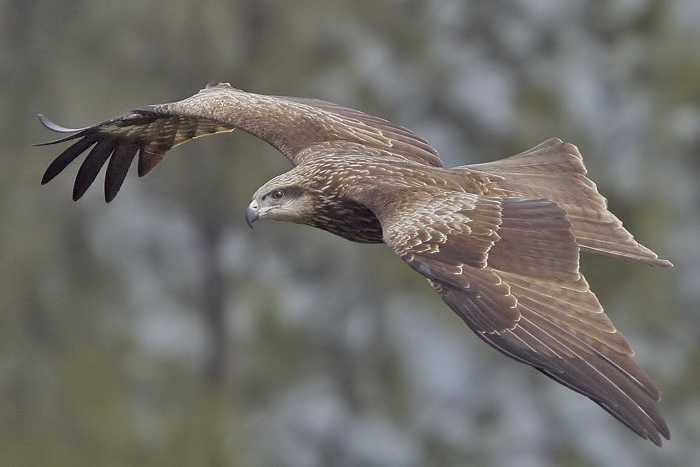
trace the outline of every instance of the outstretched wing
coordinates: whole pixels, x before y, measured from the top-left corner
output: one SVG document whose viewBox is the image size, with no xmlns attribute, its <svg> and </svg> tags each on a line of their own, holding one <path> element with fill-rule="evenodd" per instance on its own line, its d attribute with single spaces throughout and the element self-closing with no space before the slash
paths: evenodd
<svg viewBox="0 0 700 467">
<path fill-rule="evenodd" d="M 590 398 L 642 437 L 660 445 L 662 437 L 669 438 L 669 430 L 652 401 L 659 400 L 659 392 L 650 379 L 631 359 L 633 352 L 627 341 L 611 323 L 578 268 L 579 249 L 564 210 L 552 201 L 537 199 L 485 197 L 460 192 L 438 197 L 414 192 L 404 203 L 385 212 L 379 209 L 378 216 L 383 228 L 385 242 L 414 269 L 424 275 L 442 298 L 469 326 L 479 337 L 508 356 L 534 367 L 557 381 Z"/>
<path fill-rule="evenodd" d="M 51 144 L 77 140 L 54 160 L 45 173 L 41 183 L 46 184 L 82 153 L 93 147 L 78 170 L 72 198 L 79 199 L 91 184 L 104 164 L 109 160 L 106 174 L 105 197 L 108 202 L 115 197 L 137 152 L 139 153 L 138 176 L 146 175 L 158 164 L 168 150 L 199 136 L 241 129 L 266 141 L 279 150 L 295 165 L 323 154 L 352 150 L 380 157 L 388 153 L 416 162 L 440 167 L 442 163 L 435 149 L 409 130 L 379 118 L 323 101 L 312 99 L 258 95 L 238 90 L 225 83 L 209 86 L 189 98 L 173 103 L 147 106 L 86 128 L 70 129 L 57 125 L 40 115 L 41 124 L 54 131 L 75 134 L 43 144 Z"/>
</svg>

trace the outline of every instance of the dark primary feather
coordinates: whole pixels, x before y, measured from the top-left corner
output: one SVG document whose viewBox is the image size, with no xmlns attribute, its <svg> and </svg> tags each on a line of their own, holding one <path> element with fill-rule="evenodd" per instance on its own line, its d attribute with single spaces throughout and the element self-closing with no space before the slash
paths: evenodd
<svg viewBox="0 0 700 467">
<path fill-rule="evenodd" d="M 224 83 L 209 86 L 193 96 L 174 103 L 147 106 L 86 128 L 70 129 L 57 125 L 41 114 L 40 122 L 49 129 L 62 133 L 77 132 L 72 135 L 42 144 L 54 144 L 76 139 L 75 143 L 58 156 L 45 173 L 41 183 L 48 183 L 71 162 L 94 144 L 102 144 L 85 169 L 79 172 L 73 197 L 78 200 L 95 179 L 98 157 L 117 157 L 121 160 L 108 164 L 105 197 L 108 202 L 115 197 L 125 179 L 134 145 L 139 152 L 138 175 L 145 176 L 160 162 L 167 151 L 193 138 L 216 133 L 240 129 L 263 139 L 278 149 L 295 164 L 311 159 L 321 151 L 352 148 L 385 150 L 409 160 L 436 166 L 443 166 L 436 151 L 424 140 L 406 129 L 379 118 L 316 99 L 257 95 L 241 91 Z M 112 147 L 112 152 L 105 154 L 104 149 Z"/>
<path fill-rule="evenodd" d="M 426 277 L 435 290 L 481 339 L 508 356 L 532 366 L 562 384 L 590 398 L 640 436 L 660 446 L 662 437 L 669 439 L 669 431 L 655 404 L 660 394 L 651 379 L 633 362 L 630 344 L 614 326 L 579 271 L 579 250 L 660 266 L 672 265 L 636 241 L 609 209 L 587 174 L 577 147 L 552 138 L 525 152 L 496 162 L 445 169 L 434 147 L 407 129 L 355 110 L 313 99 L 256 95 L 221 84 L 210 86 L 191 97 L 174 103 L 148 106 L 83 129 L 66 129 L 40 116 L 42 124 L 53 131 L 72 134 L 46 144 L 74 141 L 47 168 L 41 183 L 47 183 L 83 153 L 91 149 L 77 172 L 73 199 L 81 198 L 106 161 L 105 199 L 111 201 L 121 187 L 133 158 L 138 154 L 138 173 L 141 177 L 151 171 L 169 149 L 199 136 L 241 129 L 265 140 L 285 155 L 296 167 L 267 183 L 283 183 L 308 197 L 308 205 L 287 220 L 314 226 L 357 242 L 385 242 L 415 270 Z"/>
<path fill-rule="evenodd" d="M 138 169 L 139 177 L 148 174 L 162 159 L 166 151 L 195 137 L 226 131 L 232 131 L 232 129 L 204 119 L 190 118 L 168 115 L 158 115 L 150 106 L 133 111 L 111 120 L 105 121 L 87 128 L 72 130 L 61 127 L 40 115 L 40 121 L 49 129 L 62 132 L 77 131 L 77 133 L 42 145 L 54 144 L 76 139 L 74 143 L 61 153 L 49 166 L 42 179 L 42 185 L 49 182 L 83 152 L 95 145 L 86 158 L 77 175 L 74 190 L 74 200 L 79 199 L 93 182 L 104 163 L 110 159 L 107 169 L 105 189 L 105 199 L 110 202 L 119 191 L 135 154 L 139 152 Z"/>
<path fill-rule="evenodd" d="M 116 196 L 121 187 L 126 177 L 129 168 L 136 154 L 139 150 L 139 145 L 136 143 L 117 145 L 109 161 L 108 167 L 105 174 L 105 199 L 108 203 Z"/>
</svg>

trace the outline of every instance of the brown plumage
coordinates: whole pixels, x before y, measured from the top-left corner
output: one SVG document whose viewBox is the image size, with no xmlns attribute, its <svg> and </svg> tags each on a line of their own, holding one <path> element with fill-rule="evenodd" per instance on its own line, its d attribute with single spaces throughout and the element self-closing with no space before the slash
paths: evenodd
<svg viewBox="0 0 700 467">
<path fill-rule="evenodd" d="M 249 224 L 262 217 L 315 226 L 356 242 L 384 243 L 427 279 L 433 288 L 482 340 L 509 356 L 531 366 L 594 401 L 642 437 L 658 445 L 670 434 L 654 403 L 660 395 L 652 380 L 631 360 L 633 352 L 624 336 L 615 329 L 579 270 L 579 250 L 660 266 L 672 266 L 636 241 L 607 208 L 606 201 L 588 178 L 577 147 L 552 138 L 525 152 L 496 162 L 445 169 L 435 149 L 410 131 L 379 118 L 319 100 L 257 95 L 237 90 L 226 84 L 217 84 L 179 102 L 149 106 L 87 128 L 72 130 L 55 125 L 40 115 L 42 123 L 51 130 L 74 134 L 46 144 L 77 140 L 51 163 L 41 182 L 46 184 L 82 153 L 93 147 L 78 170 L 73 193 L 74 200 L 82 196 L 108 159 L 104 197 L 110 202 L 118 192 L 137 152 L 139 176 L 149 173 L 169 149 L 198 136 L 240 129 L 262 138 L 283 153 L 296 167 L 264 184 L 254 195 L 246 213 Z"/>
</svg>

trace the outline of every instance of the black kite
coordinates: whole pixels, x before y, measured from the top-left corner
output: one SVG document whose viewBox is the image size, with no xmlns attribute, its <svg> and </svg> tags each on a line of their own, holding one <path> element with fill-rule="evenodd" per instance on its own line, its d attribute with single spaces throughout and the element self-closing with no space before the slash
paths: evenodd
<svg viewBox="0 0 700 467">
<path fill-rule="evenodd" d="M 237 90 L 226 84 L 217 84 L 179 102 L 145 107 L 87 128 L 71 130 L 59 126 L 40 116 L 42 123 L 53 131 L 75 133 L 47 144 L 77 140 L 51 163 L 41 182 L 46 184 L 82 153 L 93 147 L 78 170 L 72 198 L 80 199 L 107 160 L 105 199 L 110 202 L 119 190 L 137 151 L 139 176 L 148 174 L 170 149 L 198 136 L 241 129 L 271 143 L 295 165 L 291 170 L 265 183 L 254 195 L 245 215 L 249 224 L 262 217 L 315 226 L 356 242 L 385 243 L 422 276 L 480 338 L 510 357 L 527 364 L 594 401 L 643 438 L 661 446 L 661 437 L 669 438 L 669 429 L 653 403 L 661 398 L 653 382 L 631 359 L 633 352 L 627 340 L 614 327 L 578 268 L 580 250 L 668 268 L 672 264 L 638 243 L 606 206 L 606 202 L 586 173 L 578 148 L 553 138 L 529 150 L 501 161 L 445 169 L 435 148 L 409 130 L 374 116 L 319 100 L 258 95 Z"/>
</svg>

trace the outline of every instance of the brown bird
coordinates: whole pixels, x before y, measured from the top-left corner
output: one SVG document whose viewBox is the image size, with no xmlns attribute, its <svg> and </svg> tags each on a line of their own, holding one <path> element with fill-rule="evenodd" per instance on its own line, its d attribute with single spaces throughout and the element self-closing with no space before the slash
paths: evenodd
<svg viewBox="0 0 700 467">
<path fill-rule="evenodd" d="M 435 148 L 409 130 L 362 112 L 315 99 L 258 95 L 237 90 L 226 84 L 210 85 L 193 96 L 175 103 L 148 106 L 83 129 L 64 129 L 40 115 L 41 122 L 51 130 L 74 134 L 45 144 L 77 140 L 50 164 L 41 182 L 48 183 L 72 161 L 92 147 L 78 171 L 73 192 L 75 201 L 83 195 L 107 160 L 105 198 L 109 202 L 116 196 L 137 151 L 139 177 L 148 174 L 171 148 L 200 136 L 240 129 L 269 142 L 295 165 L 291 170 L 270 180 L 255 192 L 245 214 L 248 223 L 265 218 L 310 225 L 359 243 L 384 243 L 420 274 L 481 339 L 505 354 L 531 366 L 564 385 L 588 397 L 643 438 L 661 446 L 661 437 L 669 439 L 669 430 L 654 402 L 660 399 L 659 391 L 646 373 L 633 362 L 630 344 L 610 321 L 579 269 L 579 251 L 670 268 L 671 264 L 637 242 L 608 207 L 587 174 L 577 147 L 552 138 L 523 153 L 494 162 L 445 169 Z"/>
</svg>

